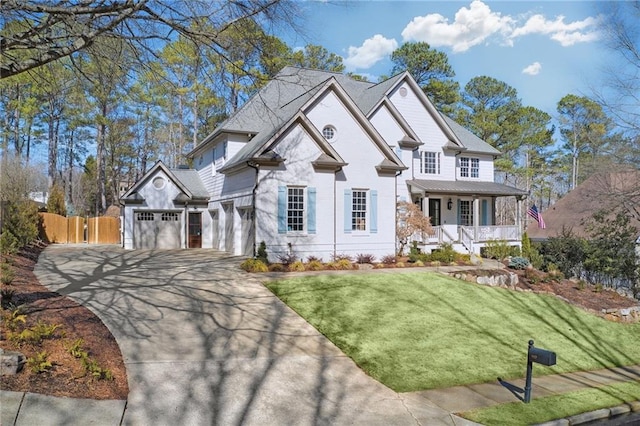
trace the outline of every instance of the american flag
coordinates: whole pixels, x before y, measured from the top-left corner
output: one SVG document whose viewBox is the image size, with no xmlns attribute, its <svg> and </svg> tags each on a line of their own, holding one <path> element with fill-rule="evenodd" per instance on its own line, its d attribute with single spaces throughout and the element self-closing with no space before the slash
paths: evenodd
<svg viewBox="0 0 640 426">
<path fill-rule="evenodd" d="M 527 213 L 534 219 L 538 222 L 538 227 L 545 230 L 546 226 L 544 220 L 541 213 L 538 210 L 535 204 L 533 206 L 528 209 Z"/>
</svg>

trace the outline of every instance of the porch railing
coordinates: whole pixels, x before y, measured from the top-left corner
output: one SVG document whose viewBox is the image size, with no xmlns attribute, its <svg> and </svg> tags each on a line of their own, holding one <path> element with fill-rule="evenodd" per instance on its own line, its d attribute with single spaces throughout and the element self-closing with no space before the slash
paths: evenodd
<svg viewBox="0 0 640 426">
<path fill-rule="evenodd" d="M 502 225 L 500 226 L 481 226 L 477 228 L 469 226 L 460 226 L 458 229 L 458 235 L 452 235 L 445 230 L 442 226 L 434 226 L 431 233 L 427 234 L 416 233 L 412 237 L 412 241 L 416 241 L 420 244 L 430 245 L 441 244 L 444 242 L 461 242 L 470 250 L 473 243 L 482 242 L 493 240 L 519 241 L 521 237 L 517 225 Z"/>
</svg>

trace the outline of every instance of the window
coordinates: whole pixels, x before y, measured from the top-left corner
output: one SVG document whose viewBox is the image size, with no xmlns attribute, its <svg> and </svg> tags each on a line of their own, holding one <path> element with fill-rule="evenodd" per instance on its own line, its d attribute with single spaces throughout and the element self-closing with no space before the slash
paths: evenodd
<svg viewBox="0 0 640 426">
<path fill-rule="evenodd" d="M 285 234 L 289 232 L 294 233 L 316 234 L 316 187 L 289 186 L 278 186 L 278 210 L 277 214 L 278 228 L 278 233 Z"/>
<path fill-rule="evenodd" d="M 152 212 L 139 212 L 136 217 L 138 221 L 153 221 L 154 219 L 154 213 Z"/>
<path fill-rule="evenodd" d="M 433 152 L 421 151 L 420 172 L 426 174 L 440 174 L 440 152 Z"/>
<path fill-rule="evenodd" d="M 179 219 L 179 214 L 175 212 L 166 212 L 161 214 L 161 221 L 178 221 Z"/>
<path fill-rule="evenodd" d="M 367 191 L 359 190 L 354 190 L 352 194 L 352 224 L 351 229 L 353 230 L 362 231 L 366 230 L 367 212 Z"/>
<path fill-rule="evenodd" d="M 460 209 L 459 215 L 460 219 L 460 225 L 465 226 L 473 226 L 473 212 L 471 206 L 471 201 L 467 200 L 461 200 L 459 205 Z"/>
<path fill-rule="evenodd" d="M 300 187 L 289 187 L 287 190 L 287 231 L 304 231 L 304 188 Z"/>
<path fill-rule="evenodd" d="M 335 135 L 336 132 L 334 127 L 332 126 L 325 126 L 322 131 L 322 133 L 324 137 L 327 141 L 334 139 Z"/>
<path fill-rule="evenodd" d="M 461 157 L 460 160 L 460 176 L 464 177 L 479 178 L 479 159 L 475 158 Z"/>
</svg>

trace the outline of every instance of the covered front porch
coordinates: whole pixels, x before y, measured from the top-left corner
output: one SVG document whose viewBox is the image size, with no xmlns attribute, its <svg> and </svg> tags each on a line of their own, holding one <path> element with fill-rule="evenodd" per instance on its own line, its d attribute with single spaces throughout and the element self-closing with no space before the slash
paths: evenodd
<svg viewBox="0 0 640 426">
<path fill-rule="evenodd" d="M 430 234 L 420 235 L 416 234 L 412 240 L 417 242 L 423 252 L 430 252 L 444 243 L 451 243 L 457 251 L 480 254 L 480 249 L 490 241 L 501 240 L 510 245 L 520 246 L 523 226 L 523 202 L 527 195 L 527 191 L 506 185 L 492 182 L 457 181 L 410 180 L 407 183 L 413 202 L 419 205 L 425 216 L 430 217 L 433 230 Z M 496 200 L 501 197 L 514 197 L 515 201 L 506 221 L 504 217 L 499 221 L 496 209 Z"/>
</svg>

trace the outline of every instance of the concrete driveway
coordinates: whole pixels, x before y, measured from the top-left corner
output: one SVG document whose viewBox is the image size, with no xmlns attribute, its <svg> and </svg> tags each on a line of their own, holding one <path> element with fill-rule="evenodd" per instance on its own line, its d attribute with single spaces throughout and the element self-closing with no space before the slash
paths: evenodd
<svg viewBox="0 0 640 426">
<path fill-rule="evenodd" d="M 370 378 L 330 342 L 264 288 L 255 275 L 245 273 L 238 268 L 241 259 L 210 250 L 130 251 L 113 246 L 50 246 L 41 255 L 35 271 L 41 282 L 54 290 L 71 297 L 94 311 L 112 332 L 121 348 L 127 368 L 130 392 L 123 420 L 126 425 L 325 425 L 348 424 L 386 425 L 439 424 L 453 425 L 460 420 L 422 398 L 396 393 Z"/>
</svg>

